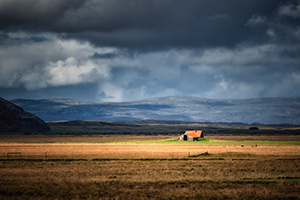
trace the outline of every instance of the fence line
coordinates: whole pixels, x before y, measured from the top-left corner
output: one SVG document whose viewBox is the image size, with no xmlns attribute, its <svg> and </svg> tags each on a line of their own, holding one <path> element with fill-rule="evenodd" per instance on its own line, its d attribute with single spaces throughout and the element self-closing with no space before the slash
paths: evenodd
<svg viewBox="0 0 300 200">
<path fill-rule="evenodd" d="M 8 152 L 6 155 L 7 159 L 9 159 L 11 157 L 18 158 L 16 157 L 20 158 L 22 157 L 22 156 L 21 152 Z"/>
</svg>

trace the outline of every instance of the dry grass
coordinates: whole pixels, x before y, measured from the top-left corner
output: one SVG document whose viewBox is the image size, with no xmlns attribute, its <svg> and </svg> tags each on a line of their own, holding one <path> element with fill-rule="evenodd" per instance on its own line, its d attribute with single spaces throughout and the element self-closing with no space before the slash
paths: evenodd
<svg viewBox="0 0 300 200">
<path fill-rule="evenodd" d="M 160 144 L 108 143 L 90 143 L 88 142 L 121 141 L 137 141 L 169 139 L 170 136 L 125 136 L 108 137 L 88 136 L 81 137 L 65 136 L 23 136 L 19 138 L 15 136 L 4 137 L 0 136 L 0 153 L 13 151 L 22 152 L 22 159 L 10 160 L 0 159 L 0 199 L 300 199 L 300 145 L 260 145 L 254 148 L 250 145 L 243 147 L 236 145 L 228 145 Z M 48 160 L 43 160 L 44 152 L 48 152 Z M 43 142 L 45 139 L 53 143 L 31 143 L 34 142 Z M 55 158 L 68 158 L 71 160 L 55 160 Z M 188 157 L 188 152 L 195 157 Z"/>
<path fill-rule="evenodd" d="M 253 198 L 258 199 L 277 199 L 300 198 L 299 192 L 300 186 L 300 161 L 299 157 L 295 157 L 281 158 L 272 156 L 267 159 L 263 157 L 258 157 L 247 160 L 239 158 L 241 160 L 232 160 L 232 158 L 223 160 L 126 160 L 92 161 L 0 161 L 0 198 L 5 199 L 24 199 L 28 198 L 33 199 L 51 199 L 55 198 L 64 199 L 155 199 L 197 199 L 201 198 L 210 199 L 240 198 L 245 199 Z"/>
<path fill-rule="evenodd" d="M 8 152 L 21 152 L 23 158 L 30 158 L 28 157 L 43 158 L 46 152 L 49 158 L 82 158 L 86 159 L 101 158 L 172 158 L 170 157 L 179 158 L 185 158 L 188 154 L 193 155 L 200 154 L 206 152 L 212 154 L 216 154 L 232 152 L 245 154 L 262 155 L 300 155 L 300 145 L 296 146 L 292 145 L 259 145 L 255 147 L 252 145 L 246 145 L 242 147 L 239 145 L 212 145 L 174 144 L 142 144 L 120 143 L 106 143 L 102 144 L 86 143 L 72 143 L 60 144 L 56 143 L 36 144 L 8 143 L 2 143 L 0 146 L 0 156 Z"/>
</svg>

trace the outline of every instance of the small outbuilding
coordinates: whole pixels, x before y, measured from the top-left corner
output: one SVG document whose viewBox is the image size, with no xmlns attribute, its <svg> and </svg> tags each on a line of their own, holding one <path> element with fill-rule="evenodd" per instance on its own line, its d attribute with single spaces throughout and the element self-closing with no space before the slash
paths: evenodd
<svg viewBox="0 0 300 200">
<path fill-rule="evenodd" d="M 178 137 L 178 140 L 181 141 L 197 141 L 201 138 L 204 138 L 204 134 L 203 134 L 202 130 L 186 130 L 185 133 Z"/>
</svg>

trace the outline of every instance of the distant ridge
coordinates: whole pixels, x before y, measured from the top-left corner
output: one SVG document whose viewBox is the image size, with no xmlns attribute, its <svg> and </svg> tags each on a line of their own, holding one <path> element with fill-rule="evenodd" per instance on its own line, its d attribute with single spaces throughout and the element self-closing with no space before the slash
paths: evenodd
<svg viewBox="0 0 300 200">
<path fill-rule="evenodd" d="M 17 99 L 12 101 L 27 111 L 33 113 L 46 121 L 79 120 L 110 120 L 114 121 L 125 120 L 177 120 L 195 122 L 230 123 L 263 124 L 300 124 L 300 98 L 265 98 L 239 99 L 231 99 L 227 100 L 180 96 L 167 96 L 169 97 L 154 98 L 137 101 L 117 103 L 113 102 L 80 102 L 68 99 L 57 99 L 51 100 L 47 99 L 39 100 Z"/>
</svg>

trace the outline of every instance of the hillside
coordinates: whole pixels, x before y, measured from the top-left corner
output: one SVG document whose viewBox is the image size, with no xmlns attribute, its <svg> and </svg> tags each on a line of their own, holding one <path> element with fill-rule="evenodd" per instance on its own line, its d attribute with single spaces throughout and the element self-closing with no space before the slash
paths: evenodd
<svg viewBox="0 0 300 200">
<path fill-rule="evenodd" d="M 79 102 L 67 99 L 39 100 L 31 100 L 21 99 L 13 100 L 13 102 L 23 108 L 27 111 L 33 113 L 46 121 L 79 120 L 110 120 L 114 121 L 121 120 L 178 120 L 194 122 L 232 123 L 244 123 L 251 124 L 255 123 L 268 124 L 300 124 L 300 98 L 260 98 L 237 100 L 223 100 L 209 99 L 194 97 L 172 96 L 170 97 L 156 98 L 139 101 L 116 103 Z"/>
<path fill-rule="evenodd" d="M 50 130 L 49 125 L 47 124 L 39 118 L 32 114 L 24 111 L 23 109 L 4 99 L 0 98 L 0 133 L 42 133 L 49 132 Z"/>
</svg>

